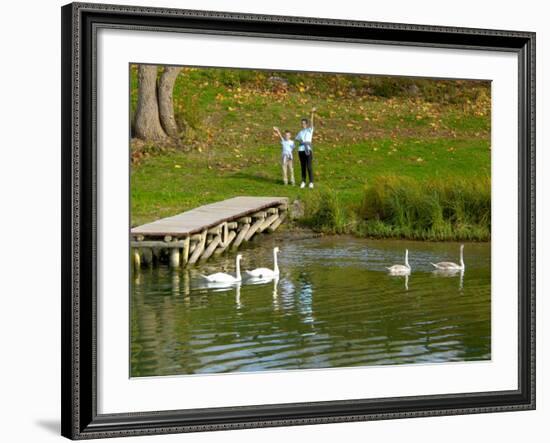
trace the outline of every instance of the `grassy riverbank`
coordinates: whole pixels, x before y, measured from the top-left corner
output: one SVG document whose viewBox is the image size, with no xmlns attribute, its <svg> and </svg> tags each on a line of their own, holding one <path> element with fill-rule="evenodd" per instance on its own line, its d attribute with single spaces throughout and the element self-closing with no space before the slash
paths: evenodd
<svg viewBox="0 0 550 443">
<path fill-rule="evenodd" d="M 490 239 L 491 210 L 490 179 L 486 177 L 466 179 L 429 179 L 421 182 L 410 178 L 391 176 L 379 176 L 372 183 L 365 186 L 362 202 L 359 207 L 342 204 L 336 192 L 330 191 L 321 194 L 309 204 L 303 223 L 317 231 L 335 234 L 350 233 L 361 236 L 380 238 L 403 238 L 419 240 L 459 240 L 482 241 Z"/>
<path fill-rule="evenodd" d="M 490 98 L 488 84 L 421 81 L 396 82 L 392 79 L 371 78 L 362 80 L 349 76 L 330 76 L 191 69 L 183 72 L 177 80 L 174 95 L 176 118 L 188 124 L 178 144 L 158 146 L 132 140 L 131 208 L 133 226 L 212 202 L 239 195 L 279 195 L 303 202 L 305 216 L 299 223 L 322 232 L 345 232 L 365 236 L 429 239 L 455 239 L 488 240 L 490 236 Z M 308 113 L 313 105 L 318 108 L 314 149 L 316 187 L 312 190 L 281 185 L 280 147 L 270 128 L 274 125 L 297 132 L 300 118 Z M 286 78 L 287 83 L 283 92 L 267 80 L 273 75 Z M 132 70 L 132 110 L 136 104 L 135 71 Z M 299 162 L 295 160 L 295 177 L 299 182 Z"/>
</svg>

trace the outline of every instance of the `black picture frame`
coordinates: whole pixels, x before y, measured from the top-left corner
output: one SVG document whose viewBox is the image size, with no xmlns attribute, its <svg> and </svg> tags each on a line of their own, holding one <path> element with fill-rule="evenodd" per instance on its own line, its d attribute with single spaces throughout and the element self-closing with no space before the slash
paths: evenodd
<svg viewBox="0 0 550 443">
<path fill-rule="evenodd" d="M 461 28 L 310 18 L 257 15 L 97 4 L 73 3 L 62 7 L 62 97 L 62 402 L 62 435 L 72 439 L 96 438 L 276 426 L 523 410 L 535 409 L 535 33 L 527 32 Z M 518 145 L 519 173 L 519 212 L 518 289 L 519 318 L 518 339 L 519 347 L 518 390 L 376 399 L 366 399 L 305 403 L 108 414 L 97 414 L 96 355 L 96 215 L 96 182 L 98 175 L 96 160 L 95 114 L 96 78 L 95 67 L 96 29 L 114 27 L 121 29 L 146 29 L 150 31 L 196 32 L 218 34 L 446 48 L 477 49 L 512 52 L 518 55 L 519 132 Z"/>
</svg>

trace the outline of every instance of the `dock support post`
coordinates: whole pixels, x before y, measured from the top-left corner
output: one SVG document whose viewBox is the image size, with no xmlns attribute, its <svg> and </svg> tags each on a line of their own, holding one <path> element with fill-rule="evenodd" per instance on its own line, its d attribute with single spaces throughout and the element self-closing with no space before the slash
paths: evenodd
<svg viewBox="0 0 550 443">
<path fill-rule="evenodd" d="M 184 241 L 184 246 L 182 252 L 182 265 L 185 266 L 186 266 L 189 260 L 190 240 L 190 236 L 187 236 Z"/>
<path fill-rule="evenodd" d="M 202 253 L 204 249 L 207 237 L 207 229 L 205 229 L 202 233 L 200 242 L 197 244 L 189 261 L 189 264 L 195 264 L 198 260 Z"/>
<path fill-rule="evenodd" d="M 228 228 L 228 223 L 226 222 L 225 221 L 222 225 L 222 245 L 225 246 L 228 240 L 229 231 Z"/>
<path fill-rule="evenodd" d="M 277 213 L 276 213 L 272 215 L 271 215 L 267 218 L 265 220 L 262 224 L 258 230 L 259 233 L 261 233 L 267 229 L 272 223 L 276 221 L 279 217 Z"/>
<path fill-rule="evenodd" d="M 152 247 L 154 248 L 151 248 L 152 253 L 152 257 L 153 263 L 154 264 L 158 265 L 160 263 L 161 249 L 157 247 Z"/>
<path fill-rule="evenodd" d="M 214 252 L 215 255 L 219 255 L 223 253 L 229 246 L 235 238 L 237 235 L 236 231 L 230 231 L 228 237 L 228 238 L 225 243 L 225 245 L 218 247 Z"/>
<path fill-rule="evenodd" d="M 216 235 L 212 240 L 200 258 L 200 260 L 205 260 L 209 258 L 221 242 L 221 235 Z"/>
<path fill-rule="evenodd" d="M 152 266 L 153 264 L 153 253 L 152 249 L 147 247 L 148 248 L 142 248 L 141 250 L 141 254 L 142 262 L 147 266 Z"/>
<path fill-rule="evenodd" d="M 180 261 L 180 253 L 179 248 L 171 248 L 170 251 L 170 265 L 172 269 L 179 267 Z"/>
<path fill-rule="evenodd" d="M 138 271 L 141 267 L 141 261 L 140 252 L 138 248 L 133 248 L 133 252 L 132 253 L 134 269 Z"/>
<path fill-rule="evenodd" d="M 250 228 L 250 224 L 246 223 L 247 224 L 244 224 L 239 232 L 235 241 L 232 248 L 234 250 L 238 248 L 244 239 L 247 233 Z"/>
<path fill-rule="evenodd" d="M 278 218 L 277 220 L 276 220 L 267 228 L 269 232 L 274 232 L 280 225 L 284 220 L 286 217 L 286 213 L 282 213 Z"/>
<path fill-rule="evenodd" d="M 249 241 L 252 237 L 265 221 L 265 218 L 258 218 L 248 231 L 244 239 L 245 241 Z"/>
</svg>

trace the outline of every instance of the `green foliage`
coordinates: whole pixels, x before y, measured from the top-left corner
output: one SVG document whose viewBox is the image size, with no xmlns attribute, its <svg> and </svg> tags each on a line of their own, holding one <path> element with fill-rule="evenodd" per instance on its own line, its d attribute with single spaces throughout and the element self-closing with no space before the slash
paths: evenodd
<svg viewBox="0 0 550 443">
<path fill-rule="evenodd" d="M 412 93 L 415 89 L 413 79 L 396 77 L 372 77 L 368 82 L 369 93 L 375 96 L 387 98 L 400 96 L 412 95 Z"/>
<path fill-rule="evenodd" d="M 486 82 L 262 71 L 223 69 L 183 68 L 174 85 L 175 119 L 187 129 L 181 136 L 183 143 L 165 146 L 154 146 L 132 139 L 131 148 L 133 160 L 131 182 L 132 225 L 137 225 L 216 201 L 239 195 L 279 195 L 305 202 L 306 216 L 299 222 L 321 232 L 386 237 L 489 239 L 490 219 L 476 221 L 470 216 L 479 209 L 471 205 L 475 200 L 471 194 L 463 198 L 444 194 L 446 205 L 441 206 L 437 196 L 424 192 L 430 180 L 445 182 L 451 176 L 468 185 L 479 176 L 490 176 L 490 83 Z M 313 190 L 281 185 L 280 142 L 273 134 L 272 125 L 297 133 L 301 117 L 308 116 L 312 106 L 317 106 L 314 166 L 316 186 Z M 404 198 L 396 184 L 394 198 L 401 197 L 392 217 L 384 218 L 368 211 L 387 209 L 385 200 L 376 206 L 364 203 L 377 194 L 370 188 L 379 182 L 402 179 L 414 183 Z M 133 114 L 137 98 L 137 68 L 132 66 L 130 72 L 130 106 Z M 281 77 L 287 86 L 277 89 L 269 77 Z M 488 195 L 490 187 L 487 179 L 479 195 Z M 299 182 L 299 162 L 297 157 L 293 165 Z M 415 211 L 406 208 L 418 204 Z M 380 184 L 377 192 L 386 189 Z"/>
<path fill-rule="evenodd" d="M 366 188 L 360 214 L 366 223 L 362 228 L 364 234 L 379 237 L 400 237 L 436 240 L 486 240 L 490 239 L 491 207 L 490 178 L 485 176 L 466 179 L 462 178 L 431 179 L 420 181 L 406 177 L 388 176 L 379 176 Z"/>
<path fill-rule="evenodd" d="M 354 219 L 352 211 L 341 202 L 338 195 L 335 191 L 329 189 L 315 194 L 306 199 L 306 213 L 302 223 L 316 231 L 331 234 L 337 234 L 352 233 L 354 226 Z"/>
<path fill-rule="evenodd" d="M 490 189 L 490 179 L 485 177 L 434 179 L 419 180 L 414 178 L 382 175 L 375 178 L 370 185 L 365 187 L 361 204 L 355 207 L 341 199 L 339 194 L 333 190 L 325 190 L 305 196 L 306 214 L 300 223 L 314 230 L 328 234 L 340 234 L 349 233 L 361 236 L 385 238 L 396 237 L 424 240 L 457 240 L 486 241 L 490 239 L 491 200 Z"/>
</svg>

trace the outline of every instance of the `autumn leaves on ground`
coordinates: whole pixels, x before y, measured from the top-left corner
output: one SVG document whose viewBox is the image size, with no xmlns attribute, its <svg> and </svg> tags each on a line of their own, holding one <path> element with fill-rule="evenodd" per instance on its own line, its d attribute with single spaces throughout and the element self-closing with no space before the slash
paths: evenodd
<svg viewBox="0 0 550 443">
<path fill-rule="evenodd" d="M 176 78 L 173 91 L 174 112 L 179 135 L 160 142 L 132 138 L 131 211 L 134 226 L 209 203 L 240 195 L 288 196 L 292 202 L 298 199 L 305 212 L 297 223 L 325 233 L 351 233 L 363 236 L 450 240 L 488 240 L 490 236 L 490 82 L 448 81 L 350 75 L 319 74 L 202 68 L 183 68 Z M 316 107 L 314 150 L 315 189 L 301 189 L 297 186 L 282 186 L 280 143 L 273 133 L 272 126 L 298 133 L 301 117 L 307 117 L 312 107 Z M 131 113 L 135 115 L 138 93 L 137 66 L 131 66 Z M 296 154 L 294 164 L 296 179 L 299 184 L 299 163 Z"/>
</svg>

